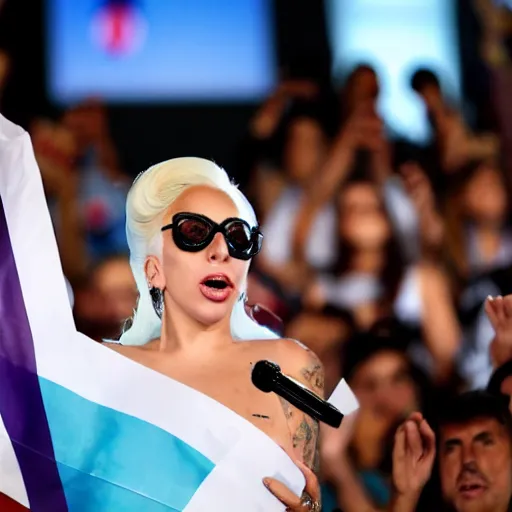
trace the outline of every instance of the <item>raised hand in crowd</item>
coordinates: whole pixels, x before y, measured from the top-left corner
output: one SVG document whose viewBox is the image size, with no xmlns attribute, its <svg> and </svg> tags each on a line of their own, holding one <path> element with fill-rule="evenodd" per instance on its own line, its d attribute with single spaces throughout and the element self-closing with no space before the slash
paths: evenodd
<svg viewBox="0 0 512 512">
<path fill-rule="evenodd" d="M 334 143 L 330 154 L 320 175 L 315 183 L 315 195 L 322 203 L 327 201 L 343 182 L 350 172 L 356 150 L 363 149 L 380 152 L 386 149 L 383 123 L 376 113 L 371 103 L 367 102 L 359 105 L 341 129 Z"/>
<path fill-rule="evenodd" d="M 318 88 L 316 84 L 308 80 L 287 80 L 282 82 L 257 112 L 250 124 L 250 130 L 252 135 L 258 139 L 266 139 L 272 136 L 282 118 L 290 100 L 295 99 L 310 99 L 315 97 L 318 92 Z"/>
<path fill-rule="evenodd" d="M 406 190 L 416 210 L 418 216 L 420 240 L 423 256 L 429 256 L 436 253 L 441 248 L 444 237 L 444 222 L 436 207 L 436 203 L 433 190 L 428 178 L 425 173 L 416 162 L 409 162 L 401 166 L 400 170 Z"/>
<path fill-rule="evenodd" d="M 66 111 L 62 120 L 63 125 L 73 134 L 77 143 L 79 155 L 82 156 L 89 150 L 94 149 L 97 160 L 98 166 L 107 177 L 114 182 L 129 183 L 129 179 L 121 170 L 116 149 L 110 134 L 107 112 L 106 107 L 98 100 L 94 99 L 90 99 Z"/>
<path fill-rule="evenodd" d="M 35 155 L 42 177 L 45 190 L 50 200 L 54 200 L 59 220 L 55 226 L 60 255 L 65 275 L 72 281 L 83 276 L 87 267 L 87 263 L 84 233 L 78 201 L 78 190 L 79 178 L 76 166 L 77 149 L 75 138 L 71 132 L 61 124 L 46 120 L 38 120 L 32 124 L 31 134 Z"/>
<path fill-rule="evenodd" d="M 498 137 L 492 133 L 478 134 L 473 134 L 465 124 L 460 114 L 453 114 L 446 117 L 441 125 L 444 129 L 440 132 L 443 140 L 441 155 L 443 166 L 447 173 L 454 172 L 466 163 L 474 159 L 493 159 L 498 157 L 500 148 Z"/>
<path fill-rule="evenodd" d="M 389 512 L 413 512 L 423 489 L 430 477 L 435 459 L 435 435 L 421 413 L 415 412 L 396 430 L 393 452 L 393 482 L 394 488 L 392 502 L 388 508 Z M 345 417 L 340 429 L 333 429 L 324 425 L 321 426 L 321 442 L 320 447 L 322 475 L 325 479 L 335 486 L 339 506 L 345 512 L 376 512 L 376 508 L 367 495 L 355 470 L 348 457 L 348 448 L 353 436 L 358 412 Z"/>
<path fill-rule="evenodd" d="M 293 238 L 294 254 L 299 261 L 304 258 L 304 253 L 311 226 L 319 211 L 332 200 L 342 184 L 348 178 L 352 168 L 357 150 L 372 148 L 376 150 L 381 149 L 383 124 L 374 111 L 370 103 L 364 103 L 358 106 L 341 129 L 334 141 L 323 166 L 318 174 L 312 177 L 314 181 L 308 189 L 308 194 L 304 197 L 296 218 L 296 228 Z"/>
<path fill-rule="evenodd" d="M 31 137 L 37 162 L 41 172 L 45 188 L 46 193 L 51 196 L 60 196 L 68 193 L 72 193 L 74 187 L 77 183 L 77 175 L 75 171 L 75 162 L 77 154 L 76 142 L 72 133 L 61 124 L 48 120 L 41 119 L 34 122 L 31 128 Z"/>
<path fill-rule="evenodd" d="M 446 173 L 456 172 L 460 167 L 473 159 L 494 159 L 498 156 L 499 148 L 499 142 L 498 137 L 491 133 L 479 134 L 474 134 L 465 121 L 460 111 L 448 102 L 443 93 L 440 81 L 434 72 L 427 69 L 417 70 L 412 79 L 412 87 L 418 93 L 426 108 L 433 124 L 442 170 Z"/>
<path fill-rule="evenodd" d="M 395 437 L 393 453 L 393 482 L 395 490 L 392 508 L 392 512 L 414 512 L 421 493 L 431 474 L 435 458 L 436 442 L 434 433 L 420 412 L 415 412 L 398 428 Z"/>
<path fill-rule="evenodd" d="M 491 358 L 494 366 L 497 367 L 512 359 L 512 294 L 507 296 L 489 297 L 485 303 L 485 310 L 495 332 L 490 348 Z"/>
<path fill-rule="evenodd" d="M 370 153 L 370 171 L 372 179 L 379 185 L 383 186 L 387 179 L 393 175 L 392 152 L 392 146 L 381 128 L 376 134 L 370 134 L 371 136 L 365 146 Z"/>
</svg>

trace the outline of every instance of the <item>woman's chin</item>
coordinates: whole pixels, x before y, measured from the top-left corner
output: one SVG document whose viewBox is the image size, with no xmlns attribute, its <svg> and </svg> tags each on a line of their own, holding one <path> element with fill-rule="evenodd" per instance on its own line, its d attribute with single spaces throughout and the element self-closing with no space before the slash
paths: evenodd
<svg viewBox="0 0 512 512">
<path fill-rule="evenodd" d="M 224 321 L 229 325 L 229 321 L 231 314 L 232 308 L 230 304 L 226 303 L 216 303 L 207 305 L 206 310 L 200 311 L 196 310 L 195 315 L 197 321 L 203 325 L 209 327 L 214 326 L 220 324 Z"/>
</svg>

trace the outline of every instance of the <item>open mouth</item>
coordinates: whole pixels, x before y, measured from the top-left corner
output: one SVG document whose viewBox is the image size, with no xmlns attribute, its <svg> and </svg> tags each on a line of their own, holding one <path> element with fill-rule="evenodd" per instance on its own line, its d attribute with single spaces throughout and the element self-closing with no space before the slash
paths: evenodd
<svg viewBox="0 0 512 512">
<path fill-rule="evenodd" d="M 464 485 L 460 487 L 461 492 L 475 490 L 483 486 L 479 485 L 480 484 L 467 484 L 469 485 Z"/>
<path fill-rule="evenodd" d="M 481 484 L 477 483 L 466 483 L 468 484 L 464 484 L 459 487 L 459 492 L 464 496 L 468 498 L 470 498 L 475 497 L 479 495 L 485 490 L 485 486 Z"/>
<path fill-rule="evenodd" d="M 200 289 L 204 297 L 214 302 L 223 302 L 229 298 L 233 292 L 234 288 L 233 284 L 227 276 L 223 274 L 217 275 L 209 275 L 201 282 Z"/>
<path fill-rule="evenodd" d="M 230 281 L 226 276 L 218 275 L 220 276 L 210 276 L 203 280 L 202 284 L 210 288 L 218 290 L 223 290 L 229 287 L 233 287 Z"/>
<path fill-rule="evenodd" d="M 211 288 L 218 289 L 223 289 L 227 288 L 228 284 L 226 281 L 213 279 L 209 279 L 202 283 Z"/>
</svg>

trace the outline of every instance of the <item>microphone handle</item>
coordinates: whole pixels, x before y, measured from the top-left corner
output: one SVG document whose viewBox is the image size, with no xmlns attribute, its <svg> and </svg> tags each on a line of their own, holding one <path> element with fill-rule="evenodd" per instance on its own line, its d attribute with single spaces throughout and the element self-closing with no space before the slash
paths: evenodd
<svg viewBox="0 0 512 512">
<path fill-rule="evenodd" d="M 305 413 L 317 421 L 325 423 L 335 428 L 339 427 L 343 418 L 343 414 L 330 404 L 317 396 L 309 390 L 300 386 L 283 375 L 275 380 L 274 392 Z"/>
</svg>

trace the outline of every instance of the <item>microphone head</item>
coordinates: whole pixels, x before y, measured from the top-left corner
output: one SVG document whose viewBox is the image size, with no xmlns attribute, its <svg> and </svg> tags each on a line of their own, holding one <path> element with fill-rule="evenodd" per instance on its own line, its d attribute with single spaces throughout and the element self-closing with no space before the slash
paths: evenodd
<svg viewBox="0 0 512 512">
<path fill-rule="evenodd" d="M 272 392 L 275 388 L 275 384 L 279 378 L 281 371 L 280 367 L 276 364 L 266 360 L 262 360 L 255 364 L 251 375 L 253 384 L 260 390 L 266 393 Z"/>
</svg>

